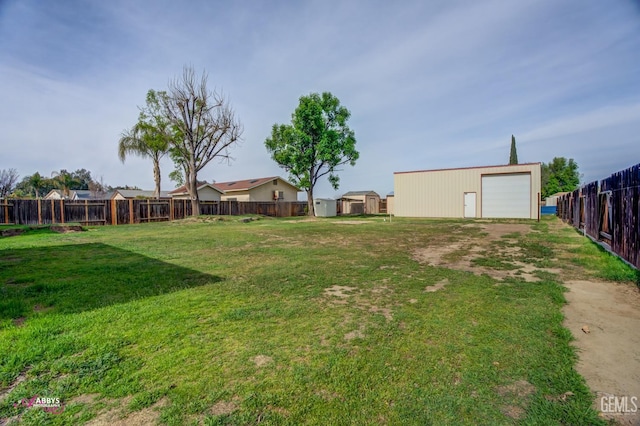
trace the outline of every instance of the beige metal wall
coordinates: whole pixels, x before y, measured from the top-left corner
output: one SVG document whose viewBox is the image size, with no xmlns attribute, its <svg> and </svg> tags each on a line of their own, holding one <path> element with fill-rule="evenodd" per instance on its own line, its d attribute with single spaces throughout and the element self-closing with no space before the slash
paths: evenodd
<svg viewBox="0 0 640 426">
<path fill-rule="evenodd" d="M 394 215 L 401 217 L 441 217 L 464 218 L 464 192 L 476 192 L 476 217 L 482 217 L 482 175 L 489 175 L 523 173 L 531 173 L 531 189 L 530 193 L 531 219 L 537 219 L 539 212 L 539 194 L 541 190 L 540 163 L 514 165 L 421 171 L 409 172 L 394 172 Z"/>
</svg>

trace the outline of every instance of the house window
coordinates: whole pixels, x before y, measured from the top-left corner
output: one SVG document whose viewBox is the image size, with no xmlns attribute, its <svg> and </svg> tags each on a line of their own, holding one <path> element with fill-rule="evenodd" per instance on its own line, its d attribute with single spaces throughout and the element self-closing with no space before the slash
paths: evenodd
<svg viewBox="0 0 640 426">
<path fill-rule="evenodd" d="M 273 185 L 277 185 L 278 183 L 277 184 L 277 179 L 276 179 L 274 180 L 273 181 Z"/>
</svg>

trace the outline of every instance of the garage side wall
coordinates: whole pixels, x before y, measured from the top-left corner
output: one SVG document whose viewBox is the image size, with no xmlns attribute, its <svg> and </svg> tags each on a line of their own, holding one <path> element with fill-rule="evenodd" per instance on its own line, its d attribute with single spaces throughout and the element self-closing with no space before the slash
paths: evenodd
<svg viewBox="0 0 640 426">
<path fill-rule="evenodd" d="M 482 217 L 482 176 L 504 174 L 529 173 L 531 177 L 531 185 L 529 195 L 531 201 L 530 219 L 538 219 L 538 199 L 540 191 L 540 163 L 506 166 L 498 166 L 471 168 L 408 172 L 399 172 L 394 174 L 394 215 L 402 217 L 464 218 L 464 193 L 476 193 L 476 203 L 475 207 L 476 217 Z"/>
</svg>

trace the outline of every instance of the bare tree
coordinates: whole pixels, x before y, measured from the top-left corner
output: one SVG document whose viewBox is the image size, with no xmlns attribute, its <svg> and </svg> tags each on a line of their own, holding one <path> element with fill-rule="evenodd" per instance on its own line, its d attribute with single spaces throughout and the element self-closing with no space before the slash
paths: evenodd
<svg viewBox="0 0 640 426">
<path fill-rule="evenodd" d="M 4 169 L 0 170 L 0 199 L 6 198 L 8 196 L 13 192 L 19 176 L 16 169 L 12 168 L 10 169 Z"/>
<path fill-rule="evenodd" d="M 201 170 L 213 159 L 217 158 L 223 162 L 229 162 L 233 160 L 228 150 L 241 140 L 243 128 L 225 98 L 219 92 L 207 90 L 207 81 L 208 77 L 205 71 L 198 79 L 193 68 L 184 66 L 182 77 L 176 78 L 169 83 L 169 96 L 164 100 L 167 117 L 181 137 L 172 142 L 175 157 L 179 159 L 180 165 L 185 171 L 185 182 L 192 201 L 192 215 L 199 215 L 199 199 L 197 191 L 197 173 Z"/>
</svg>

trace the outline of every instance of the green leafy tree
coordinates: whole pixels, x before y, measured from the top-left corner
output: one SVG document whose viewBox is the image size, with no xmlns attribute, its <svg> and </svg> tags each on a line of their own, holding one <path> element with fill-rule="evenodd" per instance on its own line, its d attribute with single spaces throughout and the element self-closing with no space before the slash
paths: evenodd
<svg viewBox="0 0 640 426">
<path fill-rule="evenodd" d="M 230 149 L 241 140 L 243 128 L 228 102 L 221 94 L 207 90 L 207 83 L 208 78 L 205 72 L 198 79 L 192 67 L 184 67 L 182 77 L 176 78 L 170 82 L 168 96 L 163 99 L 166 117 L 178 136 L 171 142 L 171 155 L 181 173 L 184 172 L 184 178 L 187 189 L 191 198 L 193 215 L 199 215 L 199 199 L 197 190 L 198 184 L 197 174 L 214 159 L 231 162 Z"/>
<path fill-rule="evenodd" d="M 138 121 L 131 129 L 124 131 L 121 135 L 118 146 L 118 155 L 123 164 L 128 154 L 152 159 L 155 186 L 154 197 L 159 199 L 161 188 L 161 178 L 160 161 L 167 153 L 176 136 L 175 132 L 165 114 L 163 104 L 166 100 L 167 96 L 166 92 L 157 92 L 153 90 L 148 90 L 146 98 L 146 106 L 140 109 Z"/>
<path fill-rule="evenodd" d="M 516 143 L 515 138 L 512 134 L 511 143 L 510 154 L 509 165 L 516 165 L 518 164 L 518 160 L 516 148 Z"/>
<path fill-rule="evenodd" d="M 91 174 L 91 172 L 83 168 L 84 169 L 78 169 L 71 173 L 74 183 L 70 189 L 75 190 L 89 190 L 90 185 L 93 181 Z"/>
<path fill-rule="evenodd" d="M 56 184 L 52 180 L 42 176 L 39 172 L 35 172 L 33 175 L 25 176 L 16 186 L 16 194 L 20 194 L 21 198 L 29 198 L 33 197 L 38 198 L 45 195 L 52 189 L 56 188 Z"/>
<path fill-rule="evenodd" d="M 354 165 L 360 154 L 355 149 L 356 141 L 354 133 L 347 124 L 351 112 L 341 104 L 339 100 L 328 91 L 321 94 L 315 93 L 300 98 L 299 105 L 292 115 L 291 125 L 273 124 L 271 137 L 266 139 L 265 144 L 273 159 L 288 172 L 293 183 L 307 192 L 308 215 L 314 215 L 313 200 L 313 190 L 319 179 L 326 175 L 333 188 L 337 190 L 339 186 L 338 167 L 345 164 Z"/>
<path fill-rule="evenodd" d="M 45 183 L 45 179 L 38 173 L 40 172 L 35 172 L 34 174 L 29 177 L 29 184 L 30 188 L 34 191 L 35 195 L 36 198 L 40 198 L 40 190 L 43 189 Z"/>
<path fill-rule="evenodd" d="M 559 192 L 568 192 L 573 191 L 578 188 L 580 181 L 580 176 L 577 163 L 572 159 L 567 160 L 565 157 L 556 157 L 548 164 L 543 163 L 541 167 L 542 198 L 545 198 Z"/>
<path fill-rule="evenodd" d="M 52 179 L 56 188 L 62 190 L 64 196 L 68 198 L 70 190 L 76 189 L 80 189 L 81 183 L 73 174 L 69 172 L 65 169 L 61 169 L 60 171 L 56 171 L 52 172 Z"/>
</svg>

